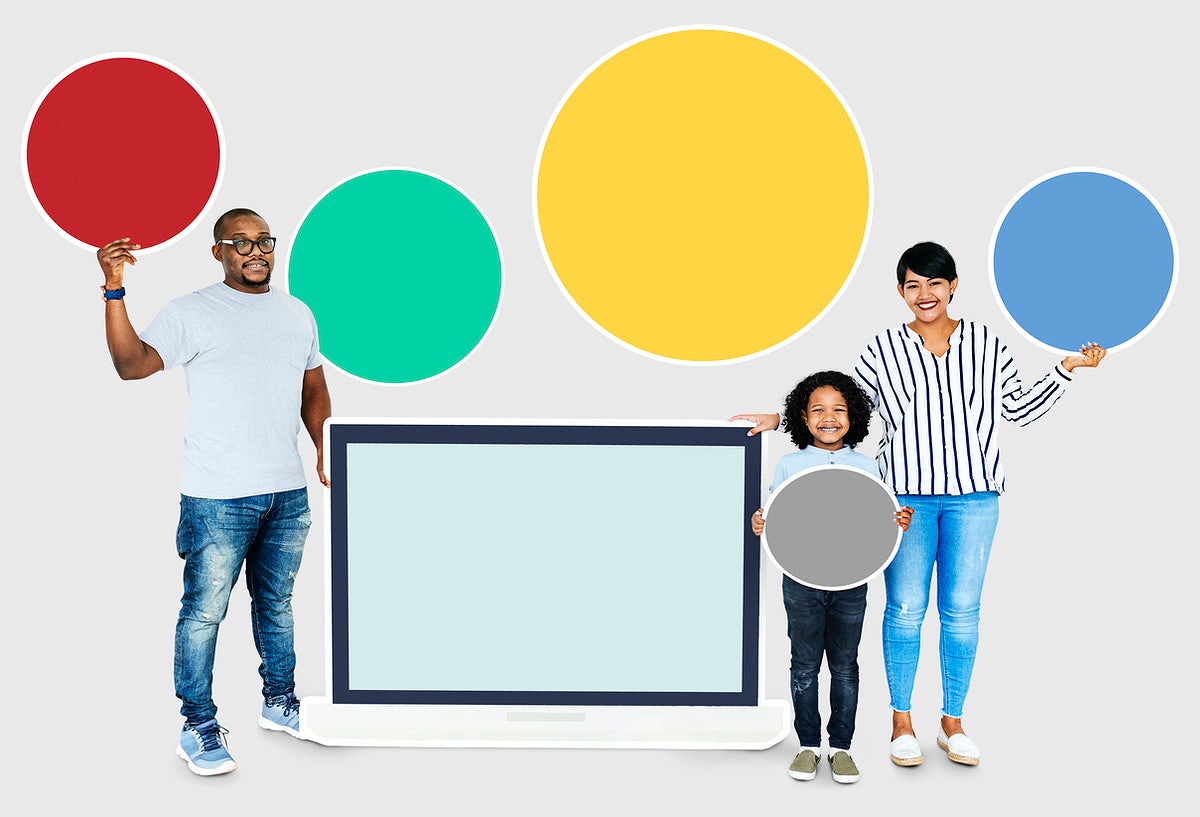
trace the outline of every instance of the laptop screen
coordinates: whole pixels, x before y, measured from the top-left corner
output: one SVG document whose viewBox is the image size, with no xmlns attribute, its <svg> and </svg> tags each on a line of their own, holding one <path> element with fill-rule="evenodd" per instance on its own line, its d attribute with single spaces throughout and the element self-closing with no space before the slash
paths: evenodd
<svg viewBox="0 0 1200 817">
<path fill-rule="evenodd" d="M 330 468 L 330 615 L 332 702 L 347 703 L 754 706 L 758 700 L 759 541 L 749 530 L 748 518 L 761 501 L 762 439 L 728 423 L 708 425 L 461 421 L 333 420 L 328 423 L 326 458 Z"/>
</svg>

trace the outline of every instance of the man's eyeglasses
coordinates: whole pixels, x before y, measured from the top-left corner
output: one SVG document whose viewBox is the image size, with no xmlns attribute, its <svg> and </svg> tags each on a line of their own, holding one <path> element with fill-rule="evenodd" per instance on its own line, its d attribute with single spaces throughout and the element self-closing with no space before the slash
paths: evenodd
<svg viewBox="0 0 1200 817">
<path fill-rule="evenodd" d="M 256 240 L 244 239 L 225 239 L 216 241 L 219 244 L 225 244 L 232 245 L 236 252 L 240 255 L 248 255 L 252 252 L 252 248 L 256 245 L 262 253 L 272 253 L 276 242 L 276 237 L 263 237 Z"/>
</svg>

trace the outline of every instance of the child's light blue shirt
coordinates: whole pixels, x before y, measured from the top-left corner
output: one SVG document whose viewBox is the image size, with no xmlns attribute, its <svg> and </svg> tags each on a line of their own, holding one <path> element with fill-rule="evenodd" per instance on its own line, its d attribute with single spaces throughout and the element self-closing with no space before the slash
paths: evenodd
<svg viewBox="0 0 1200 817">
<path fill-rule="evenodd" d="M 846 446 L 834 451 L 828 451 L 811 445 L 784 456 L 778 461 L 773 478 L 768 490 L 772 492 L 789 477 L 806 469 L 824 465 L 842 465 L 856 468 L 877 477 L 879 476 L 878 466 L 875 460 Z"/>
</svg>

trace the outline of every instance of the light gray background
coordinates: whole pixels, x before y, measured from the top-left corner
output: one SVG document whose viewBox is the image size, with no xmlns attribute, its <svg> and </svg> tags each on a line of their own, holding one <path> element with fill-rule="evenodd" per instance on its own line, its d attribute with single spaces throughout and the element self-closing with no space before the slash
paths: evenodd
<svg viewBox="0 0 1200 817">
<path fill-rule="evenodd" d="M 1054 804 L 1158 807 L 1186 795 L 1197 723 L 1194 689 L 1195 496 L 1191 329 L 1199 317 L 1188 273 L 1198 223 L 1193 28 L 1169 2 L 1051 4 L 687 2 L 368 4 L 347 0 L 306 13 L 291 4 L 33 3 L 8 13 L 3 57 L 6 254 L 4 344 L 10 367 L 2 410 L 10 454 L 4 479 L 5 542 L 3 767 L 8 799 L 50 812 L 121 800 L 141 814 L 204 805 L 234 815 L 276 807 L 310 815 L 371 805 L 423 812 L 475 813 L 517 804 L 527 813 L 606 814 L 664 809 L 693 814 L 956 806 L 997 814 L 1028 802 L 1034 785 Z M 1029 377 L 1055 362 L 1007 326 L 987 283 L 987 247 L 996 219 L 1012 196 L 1033 179 L 1061 167 L 1100 166 L 1132 178 L 1153 194 L 1171 217 L 1180 243 L 1182 279 L 1168 313 L 1148 336 L 1087 372 L 1051 415 L 1028 429 L 1002 429 L 1009 483 L 983 601 L 982 645 L 965 721 L 984 753 L 977 770 L 951 765 L 933 745 L 939 704 L 935 616 L 929 617 L 913 712 L 929 760 L 920 769 L 896 769 L 887 761 L 888 708 L 879 647 L 882 582 L 873 582 L 861 655 L 862 685 L 855 753 L 864 777 L 856 786 L 793 782 L 784 771 L 796 748 L 794 736 L 768 751 L 348 749 L 312 746 L 255 728 L 259 684 L 240 586 L 218 651 L 216 693 L 240 770 L 221 780 L 199 780 L 172 754 L 179 724 L 171 677 L 171 648 L 181 572 L 173 547 L 185 388 L 178 369 L 135 384 L 118 382 L 104 346 L 96 261 L 45 225 L 26 195 L 18 160 L 24 120 L 44 86 L 70 64 L 107 51 L 142 51 L 172 63 L 199 81 L 220 112 L 228 147 L 228 170 L 214 211 L 249 204 L 289 237 L 313 199 L 341 178 L 378 166 L 414 166 L 453 181 L 481 205 L 497 231 L 507 267 L 503 304 L 487 343 L 450 375 L 413 387 L 378 387 L 329 372 L 335 410 L 344 415 L 711 418 L 774 409 L 799 377 L 818 367 L 847 367 L 871 333 L 907 319 L 891 277 L 898 253 L 917 240 L 940 240 L 956 255 L 962 277 L 955 311 L 1000 330 Z M 601 336 L 564 299 L 540 256 L 530 207 L 534 157 L 547 120 L 569 85 L 612 48 L 661 28 L 706 23 L 744 28 L 781 42 L 816 64 L 847 100 L 866 136 L 876 184 L 873 224 L 861 268 L 834 310 L 800 340 L 764 358 L 725 367 L 686 367 L 644 358 Z M 208 220 L 180 243 L 146 258 L 129 276 L 129 309 L 140 327 L 171 297 L 219 279 L 209 252 Z M 296 590 L 300 694 L 323 692 L 323 539 L 313 535 Z M 776 574 L 763 570 L 770 693 L 787 695 L 787 647 Z M 754 305 L 754 269 L 729 282 Z M 768 446 L 768 471 L 791 444 L 777 433 Z M 325 524 L 321 494 L 314 491 L 316 532 Z M 122 100 L 112 99 L 112 127 L 121 127 Z M 347 262 L 370 264 L 371 252 L 354 249 Z"/>
</svg>

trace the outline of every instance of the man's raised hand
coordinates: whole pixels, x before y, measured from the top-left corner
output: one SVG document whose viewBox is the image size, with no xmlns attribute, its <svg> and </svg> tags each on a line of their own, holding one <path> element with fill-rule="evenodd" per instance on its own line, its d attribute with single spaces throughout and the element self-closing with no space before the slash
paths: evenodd
<svg viewBox="0 0 1200 817">
<path fill-rule="evenodd" d="M 124 238 L 111 241 L 97 250 L 97 258 L 105 277 L 105 288 L 110 289 L 120 289 L 123 285 L 124 264 L 136 265 L 136 259 L 131 251 L 140 249 L 140 244 L 132 243 L 129 238 Z"/>
</svg>

